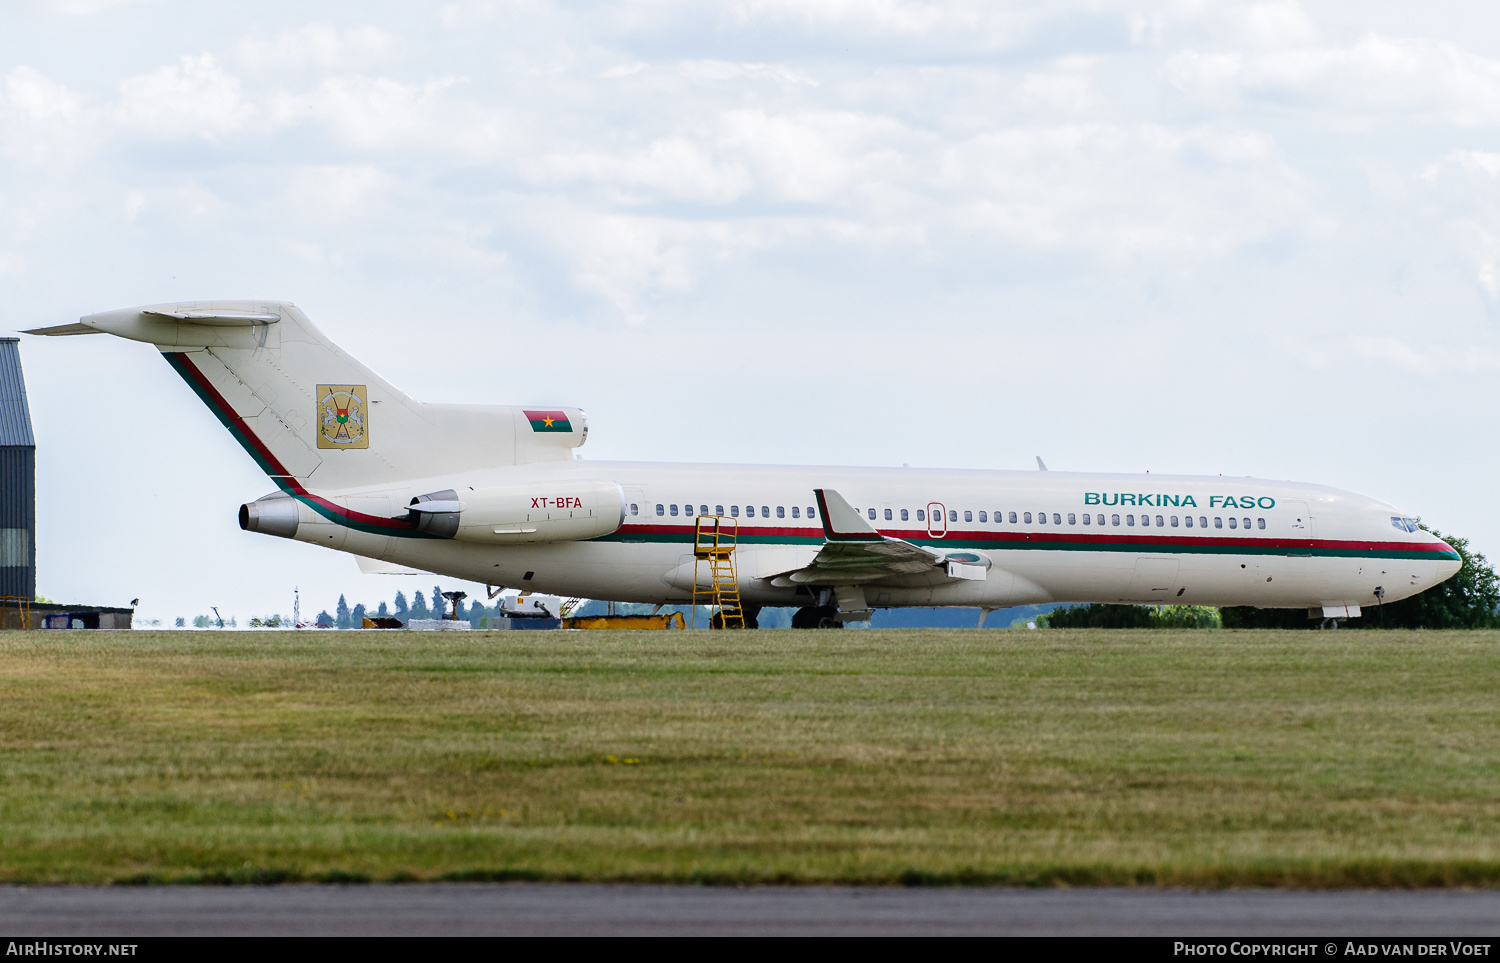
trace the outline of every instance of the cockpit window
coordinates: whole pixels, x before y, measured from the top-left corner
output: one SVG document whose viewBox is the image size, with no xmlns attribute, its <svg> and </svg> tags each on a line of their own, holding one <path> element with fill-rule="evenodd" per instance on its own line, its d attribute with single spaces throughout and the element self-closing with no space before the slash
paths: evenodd
<svg viewBox="0 0 1500 963">
<path fill-rule="evenodd" d="M 1408 532 L 1415 532 L 1420 529 L 1415 519 L 1407 517 L 1398 517 L 1394 516 L 1390 519 L 1394 528 Z"/>
</svg>

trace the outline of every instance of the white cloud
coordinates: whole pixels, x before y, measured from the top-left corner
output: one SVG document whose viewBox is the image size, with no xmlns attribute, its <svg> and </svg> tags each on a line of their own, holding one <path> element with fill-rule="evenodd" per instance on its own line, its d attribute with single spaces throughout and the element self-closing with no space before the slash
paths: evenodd
<svg viewBox="0 0 1500 963">
<path fill-rule="evenodd" d="M 61 84 L 55 83 L 38 71 L 26 66 L 16 66 L 5 77 L 5 102 L 23 115 L 33 120 L 49 120 L 54 119 L 71 120 L 76 117 L 82 102 L 82 97 Z"/>
<path fill-rule="evenodd" d="M 753 186 L 749 172 L 739 163 L 720 161 L 703 145 L 682 137 L 656 140 L 644 149 L 628 154 L 573 153 L 557 154 L 522 163 L 532 183 L 560 185 L 587 181 L 613 188 L 613 196 L 623 204 L 665 200 L 686 201 L 714 205 L 728 204 L 742 197 Z"/>
<path fill-rule="evenodd" d="M 368 24 L 342 30 L 328 23 L 309 23 L 294 30 L 283 32 L 269 39 L 258 36 L 242 38 L 236 45 L 237 61 L 250 70 L 323 70 L 364 68 L 391 62 L 401 57 L 404 45 L 398 36 Z"/>
<path fill-rule="evenodd" d="M 212 53 L 182 56 L 177 65 L 163 67 L 154 72 L 121 81 L 118 115 L 122 124 L 135 132 L 172 138 L 210 138 L 241 129 L 254 114 L 254 107 L 242 99 L 239 80 L 223 70 Z"/>
<path fill-rule="evenodd" d="M 1183 51 L 1166 61 L 1165 78 L 1184 92 L 1206 102 L 1223 104 L 1242 98 L 1318 111 L 1332 111 L 1375 119 L 1394 116 L 1412 116 L 1462 126 L 1492 125 L 1500 121 L 1500 61 L 1470 53 L 1451 42 L 1368 35 L 1349 48 L 1315 47 L 1256 53 Z"/>
<path fill-rule="evenodd" d="M 60 12 L 69 16 L 80 17 L 87 17 L 116 7 L 157 3 L 160 0 L 48 0 L 48 5 Z"/>
<path fill-rule="evenodd" d="M 449 77 L 414 83 L 355 75 L 330 77 L 306 92 L 278 92 L 268 97 L 267 112 L 272 123 L 280 128 L 318 127 L 331 135 L 336 143 L 355 149 L 404 156 L 420 155 L 444 161 L 471 161 L 496 155 L 506 149 L 507 124 L 499 112 L 450 94 L 459 81 Z"/>
<path fill-rule="evenodd" d="M 1360 339 L 1352 344 L 1353 353 L 1364 357 L 1378 359 L 1423 376 L 1430 377 L 1452 374 L 1480 374 L 1500 370 L 1500 352 L 1490 346 L 1451 347 L 1446 345 L 1416 344 L 1391 336 L 1379 336 Z"/>
</svg>

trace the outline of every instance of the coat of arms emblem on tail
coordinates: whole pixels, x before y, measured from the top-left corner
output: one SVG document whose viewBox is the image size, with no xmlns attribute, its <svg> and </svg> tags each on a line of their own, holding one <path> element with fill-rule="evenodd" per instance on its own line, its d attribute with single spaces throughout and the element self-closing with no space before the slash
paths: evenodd
<svg viewBox="0 0 1500 963">
<path fill-rule="evenodd" d="M 363 385 L 317 385 L 317 419 L 319 427 L 317 445 L 318 449 L 361 449 L 369 447 L 368 432 L 368 408 L 367 387 Z"/>
</svg>

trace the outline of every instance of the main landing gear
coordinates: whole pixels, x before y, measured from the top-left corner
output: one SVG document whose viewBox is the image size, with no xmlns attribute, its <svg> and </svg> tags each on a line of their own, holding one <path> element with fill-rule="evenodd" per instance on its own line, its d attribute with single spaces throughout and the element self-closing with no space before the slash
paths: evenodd
<svg viewBox="0 0 1500 963">
<path fill-rule="evenodd" d="M 743 606 L 741 613 L 743 621 L 743 627 L 747 629 L 758 629 L 758 615 L 762 607 L 758 605 Z M 721 629 L 725 628 L 723 612 L 715 612 L 710 618 L 710 629 Z M 738 624 L 731 627 L 739 628 Z"/>
<path fill-rule="evenodd" d="M 791 625 L 795 629 L 842 629 L 845 625 L 836 619 L 837 609 L 833 606 L 807 606 L 797 610 L 793 615 Z"/>
</svg>

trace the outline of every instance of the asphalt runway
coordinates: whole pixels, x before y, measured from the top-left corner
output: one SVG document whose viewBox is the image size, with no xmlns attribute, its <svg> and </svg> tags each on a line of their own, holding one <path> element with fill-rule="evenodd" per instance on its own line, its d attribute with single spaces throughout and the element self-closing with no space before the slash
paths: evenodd
<svg viewBox="0 0 1500 963">
<path fill-rule="evenodd" d="M 0 936 L 280 935 L 284 936 L 465 935 L 892 935 L 1297 936 L 1500 936 L 1500 893 L 1460 891 L 1231 891 L 1209 892 L 1137 889 L 898 889 L 842 887 L 717 887 L 562 884 L 402 884 L 357 886 L 292 885 L 268 887 L 0 887 Z"/>
</svg>

